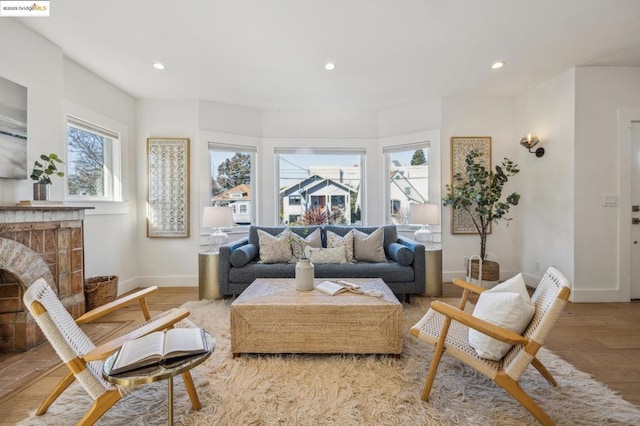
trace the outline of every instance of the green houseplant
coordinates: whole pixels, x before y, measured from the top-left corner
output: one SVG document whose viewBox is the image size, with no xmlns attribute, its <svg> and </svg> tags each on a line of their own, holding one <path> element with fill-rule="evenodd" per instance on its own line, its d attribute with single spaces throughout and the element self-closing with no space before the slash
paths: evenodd
<svg viewBox="0 0 640 426">
<path fill-rule="evenodd" d="M 443 206 L 450 206 L 454 209 L 461 209 L 469 213 L 480 239 L 480 258 L 483 262 L 483 269 L 487 255 L 486 244 L 489 227 L 492 222 L 497 223 L 511 220 L 507 215 L 511 207 L 518 205 L 521 196 L 515 191 L 503 199 L 503 188 L 509 179 L 519 172 L 517 164 L 506 158 L 500 165 L 496 165 L 494 170 L 489 170 L 479 162 L 480 152 L 473 150 L 465 157 L 466 168 L 464 173 L 456 173 L 453 177 L 452 185 L 446 185 L 447 194 L 443 199 Z M 478 277 L 471 273 L 472 278 Z"/>
<path fill-rule="evenodd" d="M 59 170 L 56 164 L 64 164 L 57 154 L 53 153 L 47 155 L 44 154 L 40 155 L 40 160 L 36 160 L 30 177 L 34 182 L 34 200 L 48 200 L 49 189 L 48 185 L 52 184 L 51 177 L 53 176 L 64 177 L 64 172 Z"/>
</svg>

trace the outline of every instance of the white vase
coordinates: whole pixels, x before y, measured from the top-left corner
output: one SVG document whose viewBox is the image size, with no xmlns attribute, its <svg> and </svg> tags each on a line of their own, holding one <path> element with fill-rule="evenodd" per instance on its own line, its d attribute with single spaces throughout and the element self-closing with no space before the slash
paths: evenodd
<svg viewBox="0 0 640 426">
<path fill-rule="evenodd" d="M 295 278 L 296 290 L 303 291 L 309 291 L 314 289 L 314 266 L 309 259 L 299 259 L 296 265 L 295 270 Z"/>
</svg>

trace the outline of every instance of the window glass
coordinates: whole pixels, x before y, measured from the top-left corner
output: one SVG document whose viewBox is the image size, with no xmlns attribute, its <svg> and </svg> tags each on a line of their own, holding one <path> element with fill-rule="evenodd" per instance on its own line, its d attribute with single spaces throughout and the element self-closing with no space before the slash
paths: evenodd
<svg viewBox="0 0 640 426">
<path fill-rule="evenodd" d="M 385 153 L 388 168 L 387 191 L 389 201 L 387 205 L 389 209 L 387 213 L 389 223 L 399 225 L 409 225 L 409 205 L 415 203 L 428 203 L 429 185 L 429 147 L 422 145 L 417 145 L 413 147 L 409 147 Z"/>
<path fill-rule="evenodd" d="M 362 167 L 364 154 L 322 151 L 322 153 L 306 154 L 277 153 L 279 188 L 279 216 L 281 225 L 324 224 L 360 224 L 362 219 L 362 199 L 361 195 Z"/>
<path fill-rule="evenodd" d="M 116 132 L 87 123 L 69 116 L 67 124 L 67 192 L 69 199 L 90 199 L 117 200 L 120 194 L 119 165 L 119 136 Z"/>
<path fill-rule="evenodd" d="M 255 198 L 253 192 L 252 178 L 255 161 L 255 153 L 246 151 L 235 151 L 224 148 L 218 148 L 210 145 L 210 162 L 211 166 L 210 181 L 210 205 L 217 206 L 228 206 L 232 208 L 234 224 L 247 225 L 254 222 Z"/>
</svg>

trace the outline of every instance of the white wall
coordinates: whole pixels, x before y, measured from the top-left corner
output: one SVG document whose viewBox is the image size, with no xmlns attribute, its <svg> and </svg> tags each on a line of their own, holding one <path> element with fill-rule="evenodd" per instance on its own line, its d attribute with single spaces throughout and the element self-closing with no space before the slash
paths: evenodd
<svg viewBox="0 0 640 426">
<path fill-rule="evenodd" d="M 518 223 L 521 234 L 521 269 L 529 286 L 537 284 L 549 265 L 557 266 L 573 283 L 574 279 L 574 146 L 574 136 L 575 72 L 570 70 L 557 77 L 550 79 L 517 98 L 516 103 L 516 140 L 530 132 L 535 132 L 541 141 L 540 146 L 544 147 L 545 153 L 543 157 L 539 158 L 522 148 L 518 150 L 516 158 L 521 170 L 522 178 L 518 189 L 522 197 L 521 204 L 517 208 L 520 213 Z M 540 265 L 538 271 L 535 267 L 536 262 Z"/>
<path fill-rule="evenodd" d="M 576 69 L 575 140 L 575 278 L 573 300 L 581 302 L 596 301 L 629 301 L 628 283 L 620 282 L 620 250 L 626 250 L 630 247 L 619 247 L 620 232 L 629 232 L 630 215 L 628 211 L 620 212 L 620 208 L 602 207 L 602 196 L 606 194 L 617 194 L 620 198 L 620 206 L 630 206 L 628 191 L 620 192 L 621 183 L 628 185 L 629 175 L 621 175 L 620 163 L 624 156 L 619 151 L 618 110 L 640 108 L 640 68 L 585 67 Z"/>
<path fill-rule="evenodd" d="M 137 112 L 136 161 L 138 227 L 136 236 L 139 259 L 139 285 L 146 286 L 150 285 L 171 286 L 197 285 L 197 265 L 200 248 L 199 228 L 201 211 L 196 207 L 201 184 L 198 157 L 200 143 L 198 126 L 199 110 L 198 101 L 180 101 L 138 100 L 136 108 Z M 189 213 L 190 227 L 190 236 L 186 238 L 150 238 L 146 237 L 147 189 L 146 162 L 146 140 L 151 137 L 190 138 L 190 209 Z"/>
<path fill-rule="evenodd" d="M 451 182 L 451 167 L 450 160 L 451 150 L 450 137 L 455 136 L 492 136 L 492 166 L 501 163 L 505 156 L 515 161 L 521 149 L 518 143 L 520 138 L 516 136 L 514 128 L 515 116 L 515 104 L 513 99 L 476 98 L 472 99 L 444 98 L 442 103 L 441 149 L 442 194 L 447 190 L 443 187 Z M 509 278 L 520 270 L 520 251 L 518 223 L 522 214 L 522 206 L 512 207 L 512 222 L 509 226 L 493 224 L 492 232 L 487 239 L 487 252 L 495 254 L 500 265 L 501 279 Z M 449 282 L 453 277 L 464 278 L 464 258 L 480 252 L 480 237 L 476 234 L 468 235 L 450 234 L 451 207 L 444 207 L 442 211 L 442 234 L 444 279 Z M 521 169 L 521 173 L 511 178 L 504 189 L 506 194 L 520 191 L 522 180 L 527 178 L 526 171 Z"/>
<path fill-rule="evenodd" d="M 27 114 L 28 123 L 27 174 L 30 175 L 34 162 L 41 154 L 54 152 L 61 155 L 65 150 L 64 126 L 62 121 L 63 77 L 63 59 L 61 49 L 52 43 L 12 19 L 3 19 L 0 28 L 0 58 L 0 76 L 26 87 L 28 91 L 28 103 Z M 0 202 L 10 204 L 23 200 L 29 200 L 33 198 L 31 179 L 0 179 Z M 63 200 L 64 186 L 60 179 L 54 179 L 51 188 L 51 200 Z"/>
<path fill-rule="evenodd" d="M 85 273 L 87 277 L 101 275 L 119 275 L 119 293 L 125 292 L 137 286 L 138 268 L 138 256 L 136 235 L 138 227 L 136 208 L 137 189 L 135 177 L 136 163 L 136 120 L 135 99 L 71 60 L 64 59 L 64 108 L 60 120 L 64 121 L 68 113 L 77 114 L 80 118 L 121 133 L 121 174 L 123 201 L 111 203 L 91 203 L 96 209 L 87 210 L 84 224 L 85 238 Z"/>
</svg>

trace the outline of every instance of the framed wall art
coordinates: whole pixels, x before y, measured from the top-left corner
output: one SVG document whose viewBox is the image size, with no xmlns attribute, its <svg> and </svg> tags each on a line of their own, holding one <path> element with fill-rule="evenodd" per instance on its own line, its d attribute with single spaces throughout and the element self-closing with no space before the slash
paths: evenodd
<svg viewBox="0 0 640 426">
<path fill-rule="evenodd" d="M 27 106 L 28 92 L 27 88 L 4 78 L 0 77 L 0 178 L 19 179 L 27 179 Z"/>
<path fill-rule="evenodd" d="M 477 160 L 488 169 L 491 169 L 491 137 L 484 136 L 478 137 L 451 137 L 451 187 L 455 186 L 453 176 L 457 173 L 465 173 L 466 167 L 465 158 L 472 149 L 478 151 L 482 154 Z M 469 213 L 463 210 L 457 209 L 452 209 L 451 220 L 451 234 L 475 234 L 478 232 Z M 491 224 L 488 232 L 491 233 Z"/>
<path fill-rule="evenodd" d="M 189 138 L 147 138 L 147 168 L 148 190 L 147 237 L 154 238 L 189 238 Z"/>
</svg>

